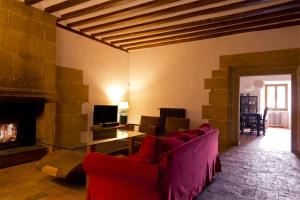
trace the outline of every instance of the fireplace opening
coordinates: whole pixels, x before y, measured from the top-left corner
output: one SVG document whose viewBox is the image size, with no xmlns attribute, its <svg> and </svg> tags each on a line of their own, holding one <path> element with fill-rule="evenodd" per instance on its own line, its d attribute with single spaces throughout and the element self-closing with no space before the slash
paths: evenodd
<svg viewBox="0 0 300 200">
<path fill-rule="evenodd" d="M 0 150 L 20 147 L 34 145 L 36 144 L 36 120 L 38 115 L 43 112 L 44 107 L 44 103 L 40 102 L 1 102 L 0 105 Z"/>
</svg>

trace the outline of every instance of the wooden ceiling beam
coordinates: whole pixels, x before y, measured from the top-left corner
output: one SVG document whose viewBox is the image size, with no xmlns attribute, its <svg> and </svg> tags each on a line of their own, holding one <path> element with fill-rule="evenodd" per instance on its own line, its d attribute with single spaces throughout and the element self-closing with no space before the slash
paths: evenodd
<svg viewBox="0 0 300 200">
<path fill-rule="evenodd" d="M 151 48 L 156 47 L 169 45 L 174 44 L 189 42 L 207 39 L 220 37 L 243 33 L 247 32 L 260 31 L 272 29 L 284 28 L 285 27 L 300 25 L 300 20 L 296 20 L 298 21 L 292 21 L 276 24 L 269 25 L 265 26 L 250 28 L 235 30 L 223 33 L 219 33 L 191 38 L 184 39 L 166 42 L 159 43 L 147 45 L 138 46 L 127 48 L 125 49 L 129 51 L 134 50 L 147 48 Z"/>
<path fill-rule="evenodd" d="M 239 26 L 246 28 L 248 26 L 252 26 L 253 24 L 262 25 L 269 23 L 273 23 L 275 22 L 288 20 L 300 18 L 300 10 L 298 9 L 294 9 L 294 12 L 290 10 L 280 11 L 267 14 L 262 14 L 262 15 L 243 18 L 231 20 L 221 21 L 217 23 L 203 25 L 191 27 L 190 28 L 182 29 L 166 32 L 155 34 L 144 36 L 132 38 L 120 40 L 111 41 L 110 43 L 115 45 L 131 43 L 136 42 L 134 41 L 148 40 L 161 37 L 176 35 L 180 35 L 185 34 L 191 32 L 198 32 L 202 30 L 212 29 L 220 27 L 225 27 L 227 26 L 232 27 L 236 27 L 232 25 L 240 24 Z"/>
<path fill-rule="evenodd" d="M 27 5 L 32 5 L 40 2 L 44 0 L 26 0 L 23 2 Z"/>
<path fill-rule="evenodd" d="M 118 26 L 121 25 L 125 25 L 129 22 L 139 22 L 144 20 L 148 20 L 153 18 L 169 14 L 196 8 L 202 7 L 202 6 L 211 4 L 226 1 L 224 0 L 198 0 L 200 1 L 196 1 L 183 4 L 155 11 L 142 14 L 129 17 L 109 22 L 101 24 L 98 24 L 81 30 L 86 31 L 93 30 L 101 28 L 111 27 L 117 24 Z M 102 16 L 98 16 L 94 18 L 97 22 L 102 20 Z M 105 14 L 105 18 L 106 17 L 110 15 L 110 13 Z M 76 23 L 76 25 L 82 25 L 82 23 Z M 156 1 L 157 4 L 160 1 Z M 74 23 L 70 24 L 72 25 L 73 24 L 74 26 Z M 162 0 L 160 4 L 163 2 Z M 152 3 L 155 2 L 154 0 Z"/>
<path fill-rule="evenodd" d="M 124 48 L 128 48 L 128 47 L 144 45 L 156 43 L 166 42 L 180 39 L 189 38 L 200 36 L 209 35 L 223 32 L 227 32 L 232 30 L 236 30 L 246 28 L 259 26 L 266 25 L 274 23 L 281 21 L 287 21 L 296 19 L 300 19 L 300 14 L 298 13 L 297 13 L 293 15 L 283 16 L 267 19 L 255 21 L 239 24 L 222 27 L 206 30 L 202 31 L 198 31 L 190 33 L 184 33 L 180 35 L 172 36 L 161 38 L 150 40 L 143 41 L 139 42 L 132 42 L 125 44 L 119 46 L 119 47 Z"/>
<path fill-rule="evenodd" d="M 170 22 L 172 22 L 198 16 L 210 14 L 218 12 L 221 12 L 229 10 L 257 4 L 266 1 L 266 0 L 246 0 L 242 2 L 233 3 L 217 7 L 210 8 L 202 10 L 187 13 L 178 15 L 172 17 L 161 19 L 140 24 L 138 24 L 139 26 L 152 25 L 158 25 Z M 129 22 L 148 20 L 154 18 L 152 17 L 159 16 L 169 14 L 169 13 L 192 9 L 196 7 L 196 4 L 192 4 L 195 2 L 190 3 L 166 9 L 161 10 L 154 12 L 123 19 L 102 24 L 100 24 L 80 29 L 84 32 L 92 31 L 104 28 L 108 28 L 112 27 L 116 25 L 120 26 L 121 25 L 125 25 Z M 197 7 L 201 7 L 201 6 L 210 4 L 211 1 L 196 1 L 198 2 Z M 205 3 L 207 4 L 202 4 Z"/>
<path fill-rule="evenodd" d="M 106 42 L 100 39 L 96 38 L 84 33 L 71 28 L 71 27 L 66 26 L 58 23 L 56 23 L 56 26 L 60 28 L 64 29 L 77 34 L 82 36 L 93 40 L 98 42 L 109 46 L 126 52 L 128 51 L 119 47 Z"/>
<path fill-rule="evenodd" d="M 112 19 L 116 17 L 121 17 L 127 14 L 130 14 L 136 12 L 146 11 L 149 9 L 153 8 L 167 4 L 175 2 L 178 2 L 178 0 L 162 0 L 156 1 L 158 0 L 154 0 L 149 2 L 148 2 L 134 6 L 123 9 L 108 13 L 81 20 L 73 22 L 68 24 L 68 26 L 72 26 L 71 27 L 84 25 L 90 23 L 99 21 L 104 20 Z"/>
<path fill-rule="evenodd" d="M 104 33 L 108 34 L 109 33 L 116 33 L 122 31 L 126 31 L 133 30 L 141 28 L 150 27 L 156 25 L 161 25 L 167 23 L 173 22 L 203 15 L 212 14 L 214 14 L 218 12 L 222 12 L 245 7 L 259 4 L 269 0 L 245 0 L 245 1 L 234 3 L 229 4 L 217 7 L 210 8 L 202 10 L 192 12 L 178 15 L 171 17 L 166 18 L 138 24 L 123 27 L 110 30 L 102 32 L 102 34 Z M 97 25 L 99 26 L 93 26 L 82 29 L 81 30 L 82 32 L 97 30 L 105 27 Z"/>
<path fill-rule="evenodd" d="M 45 11 L 49 13 L 51 13 L 65 9 L 82 3 L 89 1 L 90 0 L 66 0 L 68 1 L 64 1 L 50 6 L 45 8 Z"/>
<path fill-rule="evenodd" d="M 137 1 L 135 0 L 109 0 L 111 1 L 106 1 L 102 3 L 101 3 L 88 7 L 77 10 L 61 15 L 61 17 L 58 21 L 66 20 L 69 19 L 81 16 L 95 12 L 104 10 L 105 9 L 112 8 L 112 7 L 121 5 L 131 3 L 129 2 Z"/>
<path fill-rule="evenodd" d="M 250 17 L 260 16 L 262 14 L 266 14 L 280 11 L 280 13 L 286 13 L 298 11 L 300 6 L 300 2 L 299 1 L 295 1 L 293 2 L 289 2 L 277 5 L 275 5 L 263 8 L 247 11 L 241 13 L 233 14 L 228 15 L 214 18 L 202 20 L 175 25 L 167 26 L 160 28 L 151 29 L 122 34 L 119 34 L 111 36 L 103 37 L 102 39 L 106 41 L 112 41 L 120 39 L 125 38 L 139 37 L 153 34 L 157 34 L 167 32 L 167 31 L 178 30 L 191 27 L 205 25 L 217 23 L 230 20 L 239 19 Z M 98 33 L 91 34 L 95 37 L 101 36 L 103 32 Z"/>
</svg>

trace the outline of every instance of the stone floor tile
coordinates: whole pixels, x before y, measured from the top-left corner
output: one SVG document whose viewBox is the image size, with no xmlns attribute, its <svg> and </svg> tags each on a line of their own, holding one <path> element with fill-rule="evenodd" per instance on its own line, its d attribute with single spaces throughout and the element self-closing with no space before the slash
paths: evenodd
<svg viewBox="0 0 300 200">
<path fill-rule="evenodd" d="M 289 152 L 257 149 L 255 152 L 246 147 L 235 147 L 230 150 L 222 154 L 221 155 L 222 172 L 218 173 L 214 178 L 212 183 L 199 194 L 197 200 L 225 199 L 254 200 L 285 200 L 289 199 L 296 200 L 300 200 L 300 161 L 298 157 Z"/>
</svg>

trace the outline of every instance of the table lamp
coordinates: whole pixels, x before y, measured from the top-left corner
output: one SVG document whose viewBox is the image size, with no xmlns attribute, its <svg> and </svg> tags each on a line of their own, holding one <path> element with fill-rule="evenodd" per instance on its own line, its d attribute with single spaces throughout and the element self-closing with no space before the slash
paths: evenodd
<svg viewBox="0 0 300 200">
<path fill-rule="evenodd" d="M 129 108 L 129 106 L 128 102 L 119 102 L 118 109 L 119 109 L 120 121 L 119 119 L 120 123 L 121 124 L 125 124 L 127 123 L 128 115 L 127 117 L 127 112 Z"/>
</svg>

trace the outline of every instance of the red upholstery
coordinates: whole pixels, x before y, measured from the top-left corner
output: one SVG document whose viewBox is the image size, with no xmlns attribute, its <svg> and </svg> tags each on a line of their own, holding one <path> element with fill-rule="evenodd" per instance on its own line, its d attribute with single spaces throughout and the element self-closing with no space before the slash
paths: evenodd
<svg viewBox="0 0 300 200">
<path fill-rule="evenodd" d="M 149 135 L 147 135 L 144 139 L 142 144 L 141 145 L 138 153 L 137 154 L 137 158 L 140 162 L 145 163 L 149 163 L 147 164 L 153 163 L 157 163 L 158 161 L 159 153 L 157 149 L 158 143 L 157 145 L 158 141 L 157 137 Z"/>
<path fill-rule="evenodd" d="M 88 175 L 88 184 L 87 199 L 92 200 L 131 200 L 154 199 L 158 199 L 159 195 L 158 190 L 158 165 L 152 165 L 140 163 L 129 159 L 124 158 L 120 158 L 98 153 L 91 153 L 86 156 L 83 164 L 84 168 Z"/>
<path fill-rule="evenodd" d="M 158 164 L 150 164 L 138 162 L 138 155 L 127 158 L 122 158 L 114 157 L 97 153 L 91 153 L 87 155 L 82 165 L 88 176 L 87 200 L 117 199 L 121 200 L 125 199 L 142 200 L 192 200 L 211 180 L 213 175 L 217 172 L 221 171 L 221 166 L 218 154 L 218 129 L 210 129 L 205 134 L 192 138 L 187 143 L 178 144 L 170 150 L 162 154 Z"/>
</svg>

